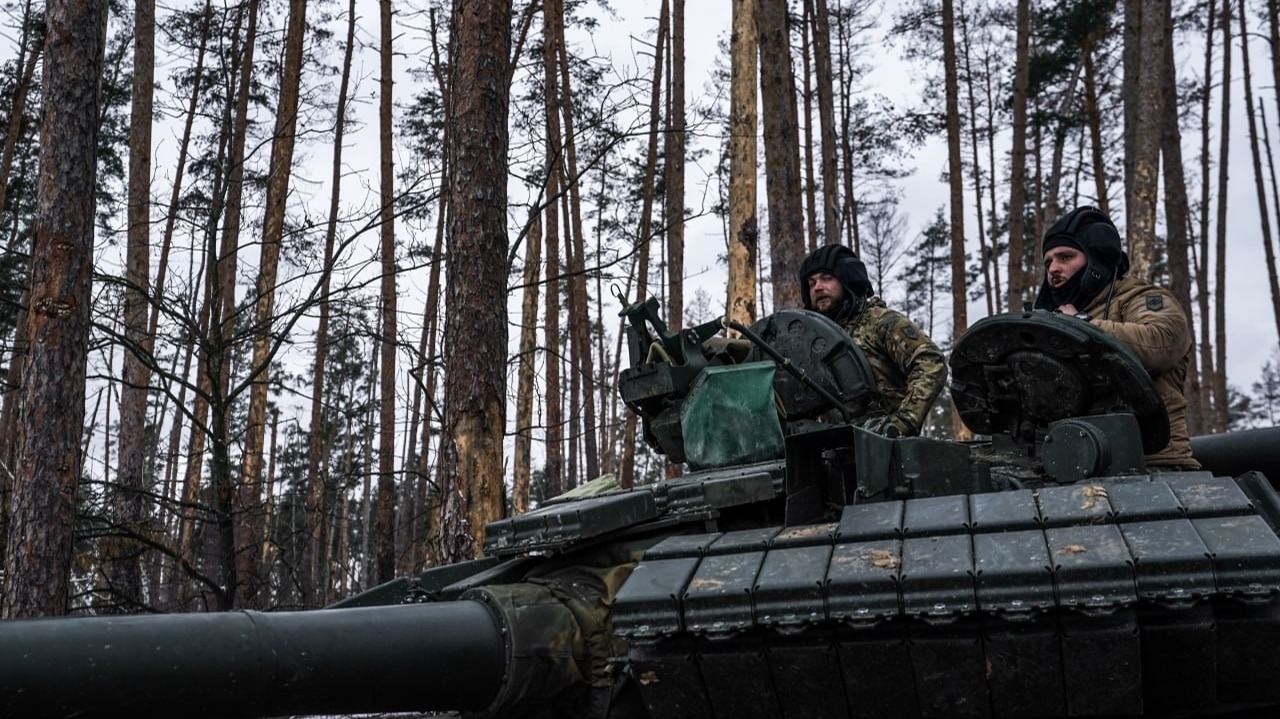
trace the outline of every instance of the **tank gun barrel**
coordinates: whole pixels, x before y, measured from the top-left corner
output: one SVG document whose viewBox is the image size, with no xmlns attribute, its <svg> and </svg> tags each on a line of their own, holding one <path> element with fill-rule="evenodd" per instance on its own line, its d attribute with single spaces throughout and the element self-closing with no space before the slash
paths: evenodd
<svg viewBox="0 0 1280 719">
<path fill-rule="evenodd" d="M 1272 483 L 1280 482 L 1280 427 L 1268 427 L 1191 437 L 1192 453 L 1205 469 L 1222 476 L 1236 476 L 1252 470 L 1262 471 Z"/>
<path fill-rule="evenodd" d="M 504 642 L 496 617 L 481 601 L 467 601 L 274 613 L 247 611 L 227 613 L 0 620 L 0 717 L 184 716 L 188 717 L 247 716 L 385 711 L 484 709 L 498 693 L 506 670 Z"/>
</svg>

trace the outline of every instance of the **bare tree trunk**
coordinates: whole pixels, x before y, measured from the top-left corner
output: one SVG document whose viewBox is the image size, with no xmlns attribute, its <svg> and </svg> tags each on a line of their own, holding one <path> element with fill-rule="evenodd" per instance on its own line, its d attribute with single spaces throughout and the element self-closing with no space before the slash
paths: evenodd
<svg viewBox="0 0 1280 719">
<path fill-rule="evenodd" d="M 1273 316 L 1277 331 L 1277 336 L 1280 337 L 1280 281 L 1277 277 L 1275 252 L 1272 244 L 1271 217 L 1267 201 L 1261 161 L 1261 153 L 1258 143 L 1257 119 L 1254 113 L 1254 102 L 1248 43 L 1248 32 L 1246 24 L 1244 0 L 1241 0 L 1241 11 L 1238 16 L 1240 27 L 1243 81 L 1245 94 L 1245 113 L 1248 123 L 1249 139 L 1259 214 L 1259 222 L 1272 304 Z M 1259 103 L 1258 110 L 1262 111 Z"/>
<path fill-rule="evenodd" d="M 595 394 L 596 382 L 587 305 L 588 301 L 585 274 L 585 240 L 582 219 L 582 205 L 571 87 L 568 56 L 564 40 L 562 0 L 557 0 L 560 22 L 557 26 L 561 95 L 560 108 L 563 114 L 566 159 L 568 163 L 568 178 L 563 182 L 568 187 L 570 231 L 568 235 L 569 263 L 570 332 L 573 339 L 574 357 L 573 365 L 584 384 L 582 415 L 586 430 L 583 436 L 586 461 L 585 469 L 588 479 L 594 478 L 600 474 L 597 416 Z"/>
<path fill-rule="evenodd" d="M 757 119 L 756 104 L 757 48 L 754 14 L 756 0 L 733 0 L 733 27 L 731 37 L 731 81 L 729 154 L 730 158 L 728 259 L 728 282 L 727 313 L 730 319 L 748 325 L 754 323 L 757 317 L 756 294 L 756 263 L 758 231 L 756 215 L 757 193 Z"/>
<path fill-rule="evenodd" d="M 26 107 L 34 74 L 44 46 L 43 39 L 35 34 L 41 31 L 32 11 L 31 0 L 26 0 L 21 17 L 22 25 L 17 44 L 19 52 L 16 66 L 21 69 L 18 79 L 12 91 L 12 99 L 3 147 L 0 153 L 0 213 L 6 208 L 8 187 L 15 151 L 25 123 Z"/>
<path fill-rule="evenodd" d="M 239 73 L 237 84 L 234 115 L 231 125 L 231 147 L 226 159 L 228 170 L 225 216 L 220 249 L 211 254 L 211 268 L 213 307 L 208 369 L 210 406 L 210 470 L 216 535 L 209 561 L 217 565 L 216 598 L 218 610 L 229 610 L 238 581 L 236 576 L 234 519 L 232 515 L 234 488 L 230 470 L 228 416 L 232 399 L 230 393 L 232 354 L 236 310 L 235 293 L 244 187 L 243 173 L 253 61 L 255 49 L 259 0 L 249 0 L 236 23 L 245 22 L 245 37 L 235 65 Z"/>
<path fill-rule="evenodd" d="M 664 171 L 668 289 L 667 316 L 669 326 L 674 332 L 683 328 L 684 301 L 685 207 L 685 160 L 686 156 L 684 6 L 684 0 L 672 0 L 670 73 L 670 87 L 667 98 L 668 114 L 665 136 Z M 664 472 L 669 480 L 680 475 L 680 465 L 667 461 Z"/>
<path fill-rule="evenodd" d="M 1094 52 L 1097 40 L 1096 35 L 1092 34 L 1087 37 L 1082 45 L 1082 57 L 1084 70 L 1085 106 L 1086 121 L 1089 129 L 1092 166 L 1097 206 L 1102 212 L 1109 215 L 1109 202 L 1106 183 L 1106 174 L 1101 134 L 1101 121 L 1098 105 L 1098 95 L 1096 83 L 1096 69 L 1094 61 Z"/>
<path fill-rule="evenodd" d="M 382 314 L 380 351 L 381 355 L 379 405 L 379 429 L 377 507 L 376 525 L 373 529 L 376 559 L 376 581 L 380 583 L 393 580 L 395 572 L 395 401 L 397 312 L 394 218 L 395 188 L 394 184 L 393 99 L 393 37 L 391 0 L 380 0 L 380 87 L 379 91 L 380 173 L 381 305 Z"/>
<path fill-rule="evenodd" d="M 1268 23 L 1268 33 L 1274 88 L 1280 88 L 1280 12 L 1277 8 L 1277 0 L 1267 0 L 1265 10 Z M 1277 108 L 1280 112 L 1280 91 L 1276 95 Z M 1212 15 L 1212 8 L 1208 14 Z"/>
<path fill-rule="evenodd" d="M 345 130 L 356 17 L 355 0 L 348 0 L 347 31 L 335 117 L 335 125 L 330 178 L 331 188 L 324 244 L 323 267 L 319 294 L 315 352 L 313 368 L 307 465 L 307 497 L 304 521 L 306 536 L 302 548 L 300 579 L 303 602 L 309 605 L 316 605 L 316 582 L 321 573 L 320 563 L 325 537 L 324 507 L 325 487 L 328 481 L 327 458 L 332 439 L 324 414 L 331 306 L 330 291 L 334 252 L 340 208 L 343 151 L 346 139 Z"/>
<path fill-rule="evenodd" d="M 197 382 L 187 454 L 187 461 L 182 486 L 179 507 L 179 531 L 177 565 L 185 567 L 196 566 L 196 537 L 198 530 L 196 507 L 199 502 L 206 443 L 210 430 L 207 422 L 211 408 L 212 376 L 215 371 L 214 357 L 208 351 L 199 351 L 197 362 Z M 209 337 L 214 331 L 211 318 L 214 308 L 213 277 L 207 276 L 198 325 L 201 337 Z M 180 610 L 187 610 L 193 597 L 193 585 L 189 577 L 181 577 L 175 584 L 174 598 Z M 218 262 L 213 251 L 214 241 L 210 236 L 206 261 L 210 267 Z"/>
<path fill-rule="evenodd" d="M 263 530 L 261 539 L 260 562 L 263 569 L 263 575 L 267 582 L 270 590 L 271 565 L 273 560 L 273 543 L 272 539 L 275 502 L 274 488 L 276 483 L 276 462 L 278 447 L 278 430 L 279 410 L 276 406 L 271 408 L 271 420 L 270 441 L 268 450 L 270 458 L 266 474 L 266 491 Z"/>
<path fill-rule="evenodd" d="M 1280 212 L 1280 189 L 1277 185 L 1277 178 L 1273 153 L 1269 135 L 1266 112 L 1260 99 L 1258 105 L 1261 126 L 1263 130 L 1263 139 L 1262 146 L 1266 152 L 1271 193 L 1273 206 L 1278 207 L 1277 212 Z M 1273 283 L 1276 277 L 1276 268 L 1273 263 L 1268 267 Z M 1274 292 L 1273 294 L 1273 306 L 1274 304 Z M 1280 314 L 1280 309 L 1276 310 Z"/>
<path fill-rule="evenodd" d="M 422 534 L 417 541 L 423 564 L 434 565 L 441 562 L 440 541 L 432 541 L 432 533 L 440 526 L 442 502 L 438 470 L 432 474 L 431 467 L 435 460 L 431 459 L 432 417 L 438 416 L 436 398 L 438 373 L 437 361 L 440 344 L 439 321 L 440 278 L 444 260 L 445 231 L 450 221 L 450 214 L 448 185 L 454 160 L 451 150 L 453 146 L 450 123 L 443 126 L 442 181 L 443 189 L 439 198 L 436 231 L 428 283 L 427 302 L 424 310 L 425 356 L 430 358 L 426 380 L 427 415 L 424 419 L 421 436 L 418 470 L 420 478 L 427 479 L 421 489 L 424 521 L 415 521 L 415 532 Z M 437 29 L 437 16 L 434 9 L 430 14 L 432 44 L 431 67 L 445 107 L 452 105 L 451 89 L 435 38 L 441 36 Z M 531 11 L 527 10 L 526 17 L 531 17 Z"/>
<path fill-rule="evenodd" d="M 371 471 L 362 471 L 362 489 L 360 502 L 361 520 L 361 543 L 359 556 L 363 561 L 359 564 L 362 570 L 358 579 L 359 589 L 366 589 L 377 583 L 378 562 L 377 553 L 376 519 L 374 509 L 376 488 L 373 484 Z M 360 467 L 371 467 L 374 463 L 373 428 L 377 426 L 378 405 L 376 399 L 369 404 L 361 434 Z M 383 354 L 378 351 L 369 375 L 366 396 L 375 398 L 378 391 L 375 387 Z M 349 562 L 349 555 L 341 549 L 346 534 L 340 534 L 336 537 L 338 549 L 334 551 L 332 560 L 344 566 Z M 354 449 L 348 455 L 348 463 L 344 476 L 351 476 L 355 455 Z M 336 509 L 340 524 L 348 510 L 346 506 L 340 504 Z M 381 325 L 384 316 L 379 312 L 376 336 L 383 337 Z"/>
<path fill-rule="evenodd" d="M 661 92 L 663 73 L 664 42 L 667 35 L 669 16 L 667 0 L 662 1 L 658 28 L 649 117 L 649 138 L 643 183 L 643 199 L 637 240 L 639 244 L 635 275 L 637 283 L 636 296 L 640 302 L 647 297 L 653 205 L 654 201 L 658 138 L 660 122 Z M 628 412 L 626 417 L 621 460 L 620 485 L 624 488 L 631 488 L 635 481 L 635 452 L 637 419 L 634 413 Z"/>
<path fill-rule="evenodd" d="M 1189 235 L 1189 204 L 1182 155 L 1177 93 L 1177 75 L 1174 57 L 1172 17 L 1166 12 L 1161 14 L 1161 31 L 1165 38 L 1160 74 L 1162 102 L 1167 111 L 1161 114 L 1160 140 L 1165 192 L 1165 208 L 1169 274 L 1169 289 L 1181 304 L 1189 325 L 1188 330 L 1194 337 L 1194 315 L 1190 292 Z M 1197 380 L 1194 372 L 1189 371 L 1185 383 L 1189 409 L 1189 422 L 1194 424 L 1200 413 Z M 1192 352 L 1192 367 L 1196 363 Z"/>
<path fill-rule="evenodd" d="M 1137 11 L 1140 31 L 1136 36 L 1127 31 L 1125 42 L 1138 42 L 1138 48 L 1125 50 L 1125 92 L 1126 108 L 1132 102 L 1135 106 L 1132 113 L 1126 109 L 1126 120 L 1135 123 L 1133 128 L 1126 127 L 1126 158 L 1131 168 L 1126 204 L 1128 252 L 1131 263 L 1130 273 L 1147 280 L 1151 279 L 1156 237 L 1155 229 L 1158 195 L 1161 125 L 1148 120 L 1162 116 L 1162 95 L 1161 70 L 1163 66 L 1165 37 L 1162 18 L 1168 7 L 1167 3 L 1130 3 L 1126 4 L 1126 16 Z"/>
<path fill-rule="evenodd" d="M 543 29 L 544 43 L 543 56 L 546 139 L 546 198 L 544 228 L 547 279 L 545 337 L 545 414 L 546 418 L 545 441 L 545 483 L 547 496 L 556 496 L 567 489 L 564 482 L 564 465 L 563 408 L 560 365 L 561 357 L 560 323 L 561 303 L 560 227 L 558 203 L 561 190 L 560 182 L 563 153 L 561 145 L 559 84 L 556 69 L 556 43 L 560 41 L 554 29 L 561 18 L 557 14 L 559 7 L 554 0 L 543 0 Z"/>
<path fill-rule="evenodd" d="M 1223 56 L 1221 85 L 1223 89 L 1219 131 L 1220 143 L 1218 171 L 1218 200 L 1216 222 L 1215 267 L 1215 339 L 1214 344 L 1216 351 L 1213 374 L 1215 427 L 1217 431 L 1226 431 L 1228 424 L 1229 398 L 1227 392 L 1226 371 L 1225 288 L 1228 173 L 1230 124 L 1231 46 L 1231 1 L 1227 0 L 1222 8 Z"/>
<path fill-rule="evenodd" d="M 276 285 L 295 141 L 306 17 L 307 0 L 290 0 L 289 20 L 285 40 L 285 51 L 265 204 L 263 239 L 257 283 L 256 328 L 251 369 L 249 405 L 241 484 L 236 493 L 236 559 L 237 563 L 236 606 L 244 608 L 259 608 L 259 553 L 251 550 L 257 547 L 264 520 L 262 491 L 269 367 L 277 345 L 272 332 Z"/>
<path fill-rule="evenodd" d="M 821 150 L 821 167 L 824 213 L 824 227 L 823 236 L 826 243 L 836 243 L 840 241 L 838 187 L 837 176 L 832 64 L 828 5 L 826 0 L 813 0 L 815 7 L 813 17 L 813 44 L 819 108 L 819 119 Z"/>
<path fill-rule="evenodd" d="M 983 56 L 984 70 L 984 95 L 987 125 L 986 132 L 988 163 L 990 170 L 989 195 L 991 202 L 989 221 L 990 234 L 988 247 L 991 253 L 990 263 L 993 279 L 994 311 L 1001 314 L 1005 309 L 1000 271 L 999 232 L 999 223 L 997 218 L 998 196 L 998 169 L 995 150 L 996 120 L 994 80 L 994 73 L 991 63 L 993 53 L 988 46 Z"/>
<path fill-rule="evenodd" d="M 812 25 L 813 7 L 813 0 L 805 0 L 801 28 L 802 87 L 800 92 L 803 99 L 803 137 L 801 143 L 803 150 L 803 177 L 806 239 L 805 252 L 811 252 L 817 248 L 817 240 L 819 225 L 816 214 L 817 188 L 817 179 L 815 170 L 813 133 L 814 117 L 813 101 L 815 93 L 811 60 L 813 52 L 810 42 L 810 29 Z"/>
<path fill-rule="evenodd" d="M 27 348 L 24 341 L 28 334 L 27 325 L 30 289 L 23 292 L 20 298 L 20 306 L 15 319 L 15 336 L 13 352 L 5 380 L 9 390 L 5 393 L 0 411 L 0 436 L 5 438 L 0 444 L 0 567 L 7 552 L 8 533 L 10 521 L 11 494 L 16 470 L 19 407 L 24 393 L 20 391 L 23 384 L 23 375 L 26 364 Z"/>
<path fill-rule="evenodd" d="M 485 525 L 504 513 L 502 444 L 505 427 L 505 361 L 475 362 L 476 357 L 505 358 L 507 353 L 507 319 L 505 303 L 493 299 L 505 296 L 506 271 L 508 244 L 505 225 L 507 197 L 507 131 L 510 0 L 456 0 L 453 14 L 455 61 L 450 63 L 453 89 L 448 116 L 455 152 L 450 172 L 450 260 L 448 268 L 445 361 L 445 426 L 441 470 L 446 505 L 441 530 L 446 561 L 478 557 Z"/>
<path fill-rule="evenodd" d="M 960 17 L 961 37 L 963 48 L 967 102 L 969 109 L 968 118 L 969 122 L 968 127 L 973 165 L 973 185 L 975 200 L 975 215 L 977 222 L 977 233 L 979 241 L 980 264 L 983 275 L 983 291 L 988 317 L 995 312 L 995 299 L 991 271 L 993 253 L 987 242 L 983 204 L 983 183 L 977 119 L 977 105 L 974 90 L 974 76 L 971 58 L 971 49 L 968 14 L 962 13 Z"/>
<path fill-rule="evenodd" d="M 795 82 L 791 59 L 786 0 L 757 0 L 757 27 L 760 56 L 761 90 L 766 168 L 766 189 L 769 211 L 769 233 L 773 307 L 779 308 L 800 306 L 800 295 L 797 276 L 804 254 L 803 212 L 801 206 L 801 184 L 798 149 L 799 145 Z"/>
<path fill-rule="evenodd" d="M 1028 92 L 1030 26 L 1030 0 L 1017 0 L 1016 11 L 1016 46 L 1012 110 L 1013 118 L 1010 181 L 1008 295 L 1007 306 L 1009 311 L 1019 311 L 1033 282 L 1023 265 L 1025 256 L 1024 241 L 1025 236 L 1026 174 L 1026 139 Z"/>
<path fill-rule="evenodd" d="M 948 164 L 950 195 L 950 224 L 951 238 L 950 251 L 953 331 L 952 337 L 959 337 L 967 328 L 967 292 L 965 271 L 966 267 L 964 220 L 964 182 L 960 133 L 958 63 L 955 35 L 955 20 L 953 0 L 942 0 L 942 10 L 945 84 L 946 126 L 948 149 Z M 954 426 L 959 433 L 964 425 L 953 410 Z"/>
<path fill-rule="evenodd" d="M 162 507 L 173 507 L 160 515 L 161 530 L 167 541 L 181 540 L 181 529 L 186 525 L 182 518 L 187 514 L 181 503 L 181 496 L 177 483 L 181 442 L 187 412 L 183 410 L 176 413 L 170 429 L 164 456 L 165 461 L 163 489 L 161 495 L 163 499 Z M 176 609 L 177 587 L 183 580 L 177 570 L 184 556 L 179 545 L 177 555 L 163 562 L 158 573 L 151 578 L 155 586 L 151 593 L 153 600 L 161 611 L 172 611 Z M 192 342 L 182 349 L 182 372 L 176 375 L 179 379 L 179 391 L 174 405 L 181 408 L 188 407 L 187 398 L 190 387 L 189 379 L 195 348 Z M 201 332 L 208 331 L 207 294 L 202 303 L 197 322 Z"/>
<path fill-rule="evenodd" d="M 526 241 L 520 340 L 517 370 L 516 412 L 513 469 L 512 505 L 514 514 L 522 514 L 529 510 L 532 461 L 533 403 L 535 368 L 537 309 L 539 289 L 539 272 L 541 261 L 542 227 L 539 213 L 534 213 L 530 220 Z"/>
<path fill-rule="evenodd" d="M 131 96 L 126 283 L 124 290 L 124 334 L 127 345 L 123 360 L 123 378 L 120 401 L 118 485 L 109 493 L 112 530 L 100 546 L 107 588 L 114 596 L 103 608 L 111 614 L 138 608 L 142 603 L 141 560 L 142 546 L 133 536 L 147 534 L 143 492 L 145 488 L 146 412 L 151 372 L 149 363 L 153 341 L 148 332 L 147 298 L 150 288 L 150 191 L 152 104 L 153 95 L 155 10 L 153 1 L 139 0 L 134 7 L 134 70 Z"/>
<path fill-rule="evenodd" d="M 40 136 L 41 156 L 31 273 L 30 311 L 25 340 L 29 349 L 11 502 L 11 510 L 0 617 L 56 616 L 66 614 L 73 547 L 75 507 L 81 467 L 80 440 L 84 416 L 86 366 L 89 336 L 94 234 L 95 156 L 107 4 L 48 0 L 44 9 L 47 23 L 42 94 L 44 105 Z"/>
<path fill-rule="evenodd" d="M 683 278 L 684 270 L 685 159 L 686 155 L 685 112 L 685 89 L 684 0 L 672 0 L 671 37 L 671 87 L 668 96 L 669 111 L 665 153 L 665 193 L 667 225 L 667 258 L 669 289 L 667 314 L 669 327 L 674 331 L 683 328 L 684 296 Z"/>
<path fill-rule="evenodd" d="M 162 307 L 169 260 L 183 186 L 195 116 L 201 96 L 202 82 L 192 82 L 191 93 L 186 108 L 183 132 L 178 147 L 178 156 L 170 198 L 168 202 L 152 294 L 158 300 L 152 305 L 146 335 L 154 340 Z M 173 415 L 174 419 L 169 435 L 163 485 L 161 495 L 166 503 L 176 498 L 176 478 L 178 466 L 178 455 L 183 427 L 184 411 L 171 412 L 173 407 L 184 408 L 189 385 L 188 379 L 194 346 L 191 342 L 183 350 L 183 370 L 176 405 L 169 405 L 169 393 L 162 394 L 154 415 L 157 427 L 161 426 L 163 417 Z M 160 597 L 161 609 L 169 609 L 177 596 L 176 582 L 167 574 L 171 563 L 162 562 L 150 580 L 156 588 L 151 594 L 153 598 Z M 203 78 L 212 14 L 209 0 L 206 0 L 201 17 L 200 40 L 193 72 L 195 79 Z M 179 520 L 174 528 L 172 513 L 163 502 L 158 515 L 154 520 L 166 538 L 182 524 Z M 199 303 L 202 310 L 207 308 L 207 296 Z M 150 453 L 153 459 L 159 451 L 157 446 Z M 199 315 L 192 302 L 192 315 Z M 159 442 L 159 432 L 155 441 Z"/>
<path fill-rule="evenodd" d="M 1198 369 L 1199 403 L 1201 414 L 1195 421 L 1200 433 L 1216 430 L 1214 360 L 1210 338 L 1210 300 L 1211 292 L 1208 279 L 1209 257 L 1210 167 L 1210 120 L 1211 80 L 1215 23 L 1217 17 L 1216 0 L 1209 0 L 1206 24 L 1205 60 L 1203 77 L 1204 86 L 1201 93 L 1201 122 L 1200 143 L 1201 192 L 1199 208 L 1199 251 L 1196 266 L 1197 303 L 1199 312 Z"/>
<path fill-rule="evenodd" d="M 602 422 L 601 434 L 604 439 L 600 461 L 600 472 L 618 474 L 619 426 L 618 415 L 620 399 L 616 390 L 616 382 L 609 379 L 616 376 L 619 369 L 616 360 L 620 355 L 622 332 L 615 333 L 619 352 L 615 354 L 615 363 L 613 367 L 608 364 L 606 344 L 608 340 L 603 330 L 606 326 L 603 308 L 604 304 L 603 273 L 596 273 L 596 323 L 602 330 L 600 340 L 596 345 L 598 364 L 599 405 Z M 598 266 L 602 264 L 604 253 L 604 232 L 603 223 L 596 223 L 594 249 L 595 260 Z M 609 176 L 609 159 L 607 155 L 602 156 L 599 164 L 600 172 L 600 188 L 599 197 L 604 198 Z"/>
</svg>

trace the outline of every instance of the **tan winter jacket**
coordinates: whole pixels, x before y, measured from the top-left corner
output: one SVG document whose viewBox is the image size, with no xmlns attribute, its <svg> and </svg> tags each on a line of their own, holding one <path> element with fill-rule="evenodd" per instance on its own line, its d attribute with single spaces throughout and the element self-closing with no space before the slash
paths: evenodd
<svg viewBox="0 0 1280 719">
<path fill-rule="evenodd" d="M 1120 340 L 1134 353 L 1151 376 L 1168 412 L 1170 424 L 1170 442 L 1164 449 L 1146 457 L 1147 466 L 1159 469 L 1199 469 L 1200 465 L 1192 456 L 1185 413 L 1187 404 L 1183 388 L 1192 345 L 1191 330 L 1185 314 L 1172 294 L 1130 275 L 1116 281 L 1112 287 L 1100 293 L 1091 305 L 1083 309 L 1091 318 L 1091 323 Z"/>
</svg>

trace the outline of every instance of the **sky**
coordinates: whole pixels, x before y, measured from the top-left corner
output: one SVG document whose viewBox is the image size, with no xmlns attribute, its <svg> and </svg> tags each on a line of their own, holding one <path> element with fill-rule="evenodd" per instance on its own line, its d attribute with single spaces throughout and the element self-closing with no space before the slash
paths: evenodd
<svg viewBox="0 0 1280 719">
<path fill-rule="evenodd" d="M 1243 115 L 1232 118 L 1231 188 L 1227 280 L 1228 381 L 1247 391 L 1275 350 L 1277 339 L 1262 257 L 1257 208 Z M 361 47 L 355 62 L 355 92 L 360 98 L 354 111 L 363 123 L 349 128 L 343 206 L 372 213 L 377 207 L 377 141 L 378 5 L 374 0 L 358 0 Z M 648 78 L 651 74 L 651 45 L 659 0 L 611 0 L 618 17 L 602 17 L 600 27 L 589 36 L 574 34 L 568 38 L 577 52 L 611 57 L 621 76 Z M 686 0 L 686 80 L 689 103 L 706 103 L 727 95 L 727 89 L 711 82 L 712 70 L 729 36 L 731 4 L 728 0 Z M 905 163 L 912 172 L 899 182 L 903 198 L 900 209 L 907 222 L 906 242 L 914 241 L 937 210 L 947 205 L 947 188 L 940 180 L 947 159 L 942 139 L 934 139 L 919 147 Z M 721 221 L 705 217 L 689 221 L 686 230 L 686 303 L 701 289 L 713 299 L 713 312 L 720 309 L 726 285 L 725 271 L 716 258 L 725 251 Z M 901 59 L 902 44 L 887 37 L 869 50 L 876 54 L 867 88 L 903 106 L 917 104 L 922 93 L 920 72 Z M 299 147 L 290 208 L 297 212 L 304 202 L 309 211 L 327 206 L 329 167 L 327 126 L 307 128 L 318 140 Z M 426 65 L 426 20 L 407 11 L 398 17 L 397 102 L 405 106 L 421 86 L 408 70 Z M 400 333 L 405 342 L 416 345 L 427 288 L 425 271 L 404 273 L 399 280 Z M 153 172 L 167 197 L 178 133 L 171 124 L 156 130 Z M 692 209 L 707 205 L 705 170 L 691 169 L 687 179 L 686 206 Z M 305 342 L 287 350 L 280 360 L 301 368 L 311 366 L 310 346 Z M 99 243 L 103 267 L 122 266 L 123 242 L 113 247 Z M 354 265 L 374 259 L 361 271 L 370 277 L 368 287 L 376 287 L 376 247 L 351 260 Z M 242 257 L 242 284 L 252 283 L 258 253 L 252 250 Z M 281 418 L 305 428 L 308 421 L 301 398 Z M 1183 136 L 1189 171 L 1198 153 L 1196 132 Z M 161 59 L 157 80 L 167 84 L 171 69 L 183 61 Z M 398 241 L 431 230 L 397 225 Z M 519 319 L 519 293 L 512 293 L 509 305 L 513 328 Z M 969 305 L 970 323 L 985 315 L 984 301 Z M 1253 51 L 1254 67 L 1262 67 L 1266 47 L 1259 41 Z M 605 318 L 622 309 L 606 292 Z M 399 394 L 403 403 L 411 394 L 411 382 L 406 376 Z M 703 141 L 715 152 L 721 139 L 714 132 Z M 901 301 L 901 293 L 891 285 L 886 292 L 889 302 Z M 971 216 L 965 223 L 974 246 L 976 224 Z M 1178 63 L 1180 69 L 1198 67 L 1188 55 Z M 1233 105 L 1239 110 L 1242 91 L 1236 82 Z M 524 218 L 523 208 L 512 210 L 513 224 Z M 765 204 L 765 183 L 760 180 L 759 203 Z M 945 338 L 948 328 L 940 325 L 934 336 Z M 308 332 L 305 321 L 297 328 L 302 338 Z M 1271 87 L 1260 91 L 1272 103 Z M 518 339 L 514 329 L 510 332 L 513 350 Z M 256 149 L 264 158 L 268 145 Z"/>
<path fill-rule="evenodd" d="M 1272 314 L 1245 117 L 1239 110 L 1243 105 L 1239 53 L 1234 58 L 1233 107 L 1227 233 L 1228 241 L 1226 279 L 1228 381 L 1246 391 L 1258 377 L 1264 363 L 1272 359 L 1278 340 Z M 727 47 L 732 9 L 728 0 L 686 0 L 686 82 L 692 102 L 728 90 L 710 85 L 711 70 L 720 51 L 721 40 Z M 899 182 L 904 197 L 900 209 L 907 221 L 906 242 L 914 242 L 938 209 L 947 207 L 948 189 L 942 180 L 947 161 L 944 138 L 934 138 L 915 150 L 908 164 L 915 171 Z M 867 90 L 884 95 L 901 108 L 918 104 L 923 92 L 918 71 L 902 58 L 902 42 L 885 34 L 882 42 L 869 50 L 874 56 Z M 649 56 L 640 54 L 632 37 L 641 32 L 646 41 L 656 23 L 656 3 L 627 0 L 613 4 L 623 16 L 622 22 L 606 20 L 592 40 L 598 51 L 613 52 L 616 62 L 649 62 Z M 717 220 L 698 220 L 687 228 L 689 286 L 685 292 L 686 302 L 697 286 L 705 289 L 721 303 L 726 273 L 715 261 L 715 253 L 723 252 L 723 230 Z M 1177 62 L 1181 80 L 1197 79 L 1202 65 L 1198 47 L 1183 47 Z M 1199 133 L 1184 127 L 1184 159 L 1188 173 L 1198 177 Z M 1267 47 L 1260 39 L 1251 44 L 1251 62 L 1257 74 L 1266 69 Z M 1273 107 L 1275 100 L 1271 83 L 1255 78 L 1255 95 Z M 965 227 L 971 251 L 976 252 L 976 220 L 971 206 Z M 986 314 L 984 300 L 969 303 L 968 313 L 970 324 Z M 686 204 L 697 207 L 702 191 L 690 177 Z M 1123 233 L 1123 210 L 1113 210 L 1113 217 Z M 1216 126 L 1219 110 L 1217 94 L 1211 114 Z M 760 180 L 759 201 L 765 203 L 764 182 Z M 886 12 L 881 18 L 882 27 L 893 20 Z M 1211 140 L 1214 153 L 1218 144 L 1216 129 Z M 892 303 L 896 291 L 891 288 L 885 292 Z M 1280 131 L 1271 112 L 1272 129 Z M 938 335 L 949 331 L 939 325 Z"/>
</svg>

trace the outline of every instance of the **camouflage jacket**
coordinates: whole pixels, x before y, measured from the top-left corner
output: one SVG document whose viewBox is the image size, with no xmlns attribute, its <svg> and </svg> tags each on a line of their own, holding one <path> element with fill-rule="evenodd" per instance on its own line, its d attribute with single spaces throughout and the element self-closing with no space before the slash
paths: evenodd
<svg viewBox="0 0 1280 719">
<path fill-rule="evenodd" d="M 1114 286 L 1103 292 L 1083 311 L 1092 317 L 1091 323 L 1120 340 L 1133 352 L 1150 375 L 1168 410 L 1170 426 L 1170 441 L 1164 449 L 1146 457 L 1146 464 L 1155 468 L 1198 469 L 1200 465 L 1192 456 L 1185 413 L 1187 404 L 1183 388 L 1192 345 L 1191 329 L 1185 314 L 1178 302 L 1170 292 L 1130 275 L 1115 281 Z"/>
<path fill-rule="evenodd" d="M 927 335 L 903 314 L 887 307 L 881 299 L 874 297 L 867 301 L 862 311 L 842 321 L 841 325 L 863 352 L 873 371 L 880 396 L 872 410 L 874 414 L 885 414 L 907 436 L 918 435 L 933 403 L 943 388 L 947 375 L 947 366 L 943 354 Z"/>
</svg>

